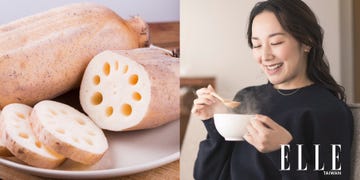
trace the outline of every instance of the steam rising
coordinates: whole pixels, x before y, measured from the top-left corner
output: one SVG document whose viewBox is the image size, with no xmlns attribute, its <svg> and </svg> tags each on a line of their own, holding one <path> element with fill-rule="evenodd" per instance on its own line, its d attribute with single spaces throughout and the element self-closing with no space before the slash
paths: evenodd
<svg viewBox="0 0 360 180">
<path fill-rule="evenodd" d="M 241 102 L 240 106 L 237 107 L 232 109 L 231 108 L 227 108 L 223 105 L 217 105 L 215 109 L 215 113 L 225 113 L 246 114 L 256 114 L 261 113 L 261 109 L 265 108 L 267 107 L 261 107 L 262 103 L 260 102 L 265 102 L 268 100 L 269 96 L 265 94 L 263 93 L 265 92 L 260 92 L 258 88 L 255 88 L 251 90 L 247 88 L 245 88 L 237 93 L 234 98 L 235 101 L 237 101 Z"/>
<path fill-rule="evenodd" d="M 259 100 L 255 97 L 253 93 L 243 93 L 242 96 L 241 100 L 238 100 L 241 102 L 240 106 L 237 107 L 232 110 L 234 112 L 232 113 L 243 114 L 256 114 L 260 113 L 260 105 Z M 237 99 L 237 97 L 234 98 Z"/>
</svg>

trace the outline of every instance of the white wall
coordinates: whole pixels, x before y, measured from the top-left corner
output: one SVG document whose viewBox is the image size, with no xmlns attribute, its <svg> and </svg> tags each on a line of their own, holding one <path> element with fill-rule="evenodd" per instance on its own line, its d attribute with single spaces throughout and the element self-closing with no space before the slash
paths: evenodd
<svg viewBox="0 0 360 180">
<path fill-rule="evenodd" d="M 265 75 L 261 72 L 258 66 L 254 61 L 247 43 L 246 37 L 247 19 L 253 6 L 258 0 L 229 0 L 225 1 L 219 0 L 181 0 L 180 4 L 181 22 L 180 32 L 181 50 L 181 75 L 185 77 L 202 76 L 216 76 L 218 91 L 223 96 L 231 98 L 238 90 L 247 86 L 259 84 L 267 82 Z M 320 23 L 325 31 L 324 42 L 325 54 L 327 55 L 330 65 L 331 73 L 335 79 L 346 88 L 349 101 L 353 101 L 353 76 L 352 63 L 353 55 L 351 15 L 352 11 L 351 0 L 303 0 L 310 6 L 317 16 Z M 194 160 L 195 160 L 199 142 L 205 137 L 205 129 L 199 119 L 191 117 L 183 142 L 181 154 L 181 179 L 188 180 L 192 178 Z"/>
<path fill-rule="evenodd" d="M 331 73 L 337 82 L 338 82 L 345 87 L 346 91 L 347 98 L 349 102 L 353 102 L 354 97 L 353 66 L 353 43 L 352 8 L 352 0 L 319 0 L 315 1 L 311 0 L 304 0 L 313 10 L 317 16 L 319 21 L 325 32 L 324 41 L 325 54 L 327 55 L 330 65 Z M 323 6 L 326 5 L 326 8 Z"/>
<path fill-rule="evenodd" d="M 255 1 L 247 1 L 229 0 L 225 1 L 217 0 L 199 0 L 195 1 L 187 0 L 181 0 L 181 25 L 180 29 L 181 55 L 181 74 L 184 76 L 215 76 L 217 81 L 218 92 L 226 97 L 231 97 L 240 89 L 246 86 L 265 82 L 265 78 L 252 57 L 250 49 L 247 44 L 246 35 L 246 31 L 247 19 L 251 9 Z"/>
<path fill-rule="evenodd" d="M 156 22 L 179 21 L 179 0 L 85 0 L 58 0 L 54 1 L 50 0 L 36 0 L 32 1 L 16 0 L 0 0 L 1 5 L 0 8 L 0 24 L 4 24 L 22 17 L 30 15 L 47 10 L 51 8 L 60 6 L 71 3 L 80 2 L 95 2 L 106 6 L 117 12 L 119 15 L 125 19 L 135 15 L 140 15 L 145 21 L 150 22 Z"/>
<path fill-rule="evenodd" d="M 354 102 L 355 91 L 354 86 L 355 88 L 354 65 L 354 42 L 353 37 L 354 39 L 353 30 L 354 26 L 353 25 L 353 4 L 352 0 L 343 0 L 340 4 L 340 59 L 341 79 L 342 85 L 346 88 L 346 92 L 347 98 L 349 102 Z"/>
<path fill-rule="evenodd" d="M 181 61 L 181 72 L 182 76 L 216 76 L 219 93 L 227 97 L 232 97 L 238 90 L 247 86 L 266 82 L 266 78 L 262 73 L 253 59 L 251 54 L 251 50 L 247 45 L 246 35 L 247 19 L 253 6 L 258 0 L 249 0 L 245 1 L 231 0 L 226 1 L 214 0 L 199 0 L 195 1 L 187 0 L 181 1 Z M 330 64 L 332 74 L 336 81 L 344 85 L 348 92 L 351 102 L 353 90 L 351 81 L 352 77 L 352 73 L 345 64 L 352 64 L 351 24 L 339 19 L 341 18 L 349 22 L 351 10 L 350 0 L 320 0 L 316 1 L 308 0 L 304 0 L 314 11 L 325 31 L 324 42 L 324 48 Z M 340 1 L 344 4 L 343 8 L 347 12 L 340 16 Z"/>
</svg>

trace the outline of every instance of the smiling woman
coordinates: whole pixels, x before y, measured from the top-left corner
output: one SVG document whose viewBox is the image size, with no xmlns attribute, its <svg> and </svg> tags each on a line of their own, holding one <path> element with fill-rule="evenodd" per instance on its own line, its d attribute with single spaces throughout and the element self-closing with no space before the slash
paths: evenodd
<svg viewBox="0 0 360 180">
<path fill-rule="evenodd" d="M 269 11 L 264 11 L 253 19 L 251 40 L 253 56 L 267 76 L 269 81 L 278 89 L 295 89 L 304 85 L 313 83 L 307 78 L 306 73 L 307 62 L 306 60 L 310 47 L 304 44 L 299 43 L 295 38 L 283 29 L 275 14 Z"/>
<path fill-rule="evenodd" d="M 248 29 L 248 43 L 251 48 L 252 46 L 254 57 L 259 60 L 259 54 L 255 54 L 261 46 L 252 41 L 259 39 L 257 34 L 264 36 L 262 40 L 267 40 L 271 47 L 276 47 L 280 46 L 274 53 L 280 55 L 279 58 L 283 58 L 283 61 L 288 61 L 289 58 L 304 59 L 294 64 L 300 66 L 297 70 L 304 71 L 300 74 L 305 74 L 309 80 L 322 84 L 335 95 L 339 97 L 341 100 L 345 100 L 344 88 L 337 84 L 333 77 L 330 74 L 328 62 L 324 54 L 324 50 L 322 46 L 323 42 L 323 30 L 318 23 L 314 13 L 309 9 L 308 13 L 302 11 L 293 13 L 293 16 L 285 16 L 278 8 L 280 7 L 270 6 L 267 7 L 258 5 L 260 6 L 251 13 Z M 287 9 L 288 11 L 295 10 L 291 5 L 285 3 L 279 6 L 284 9 Z M 283 42 L 291 44 L 288 48 L 294 48 L 292 49 L 281 49 Z M 278 35 L 283 35 L 285 39 L 278 39 L 274 38 L 270 38 Z M 291 55 L 299 57 L 282 57 L 285 56 L 289 56 L 288 51 L 294 51 Z M 300 8 L 309 8 L 305 5 L 297 4 Z M 298 77 L 303 81 L 307 81 L 302 77 Z M 293 88 L 295 87 L 284 87 L 284 89 Z M 296 46 L 297 48 L 298 54 L 296 54 Z M 300 18 L 304 21 L 299 22 Z M 269 38 L 265 39 L 266 34 Z M 263 28 L 268 30 L 264 32 Z M 268 13 L 273 15 L 265 15 Z M 271 81 L 268 75 L 268 79 Z"/>
<path fill-rule="evenodd" d="M 353 118 L 351 112 L 345 102 L 344 88 L 338 84 L 330 74 L 329 66 L 325 57 L 323 47 L 323 31 L 311 9 L 302 0 L 269 0 L 257 3 L 250 13 L 248 31 L 248 42 L 254 58 L 268 79 L 268 84 L 248 87 L 238 92 L 234 98 L 242 104 L 233 111 L 237 113 L 253 114 L 257 112 L 256 118 L 247 125 L 247 132 L 243 137 L 245 141 L 227 141 L 219 133 L 214 124 L 214 107 L 220 102 L 211 95 L 215 90 L 211 88 L 202 88 L 197 91 L 198 98 L 194 101 L 193 113 L 202 119 L 208 134 L 205 140 L 200 143 L 198 155 L 195 164 L 194 175 L 195 179 L 245 179 L 257 179 L 314 180 L 327 178 L 336 179 L 349 179 L 350 173 L 350 151 L 353 133 Z M 284 147 L 291 149 L 291 154 Z M 335 144 L 335 149 L 331 149 Z M 319 160 L 321 164 L 319 169 Z"/>
</svg>

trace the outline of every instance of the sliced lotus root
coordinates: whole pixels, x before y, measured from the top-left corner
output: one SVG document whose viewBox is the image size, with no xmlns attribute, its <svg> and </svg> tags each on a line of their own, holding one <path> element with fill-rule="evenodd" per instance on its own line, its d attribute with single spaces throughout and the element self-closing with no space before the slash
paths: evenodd
<svg viewBox="0 0 360 180">
<path fill-rule="evenodd" d="M 139 48 L 139 49 L 115 51 L 105 51 L 94 57 L 87 67 L 84 74 L 80 89 L 80 101 L 83 109 L 98 126 L 104 129 L 115 131 L 132 130 L 150 128 L 156 127 L 179 118 L 179 59 L 171 56 L 162 50 L 153 48 Z"/>
<path fill-rule="evenodd" d="M 102 157 L 108 148 L 107 140 L 102 130 L 91 120 L 87 116 L 75 109 L 65 104 L 48 100 L 39 102 L 35 105 L 31 114 L 30 120 L 34 131 L 39 140 L 55 151 L 77 162 L 85 164 L 93 164 L 102 158 Z"/>
<path fill-rule="evenodd" d="M 1 109 L 0 112 L 0 156 L 12 156 L 12 155 L 9 150 L 8 150 L 3 142 L 2 143 L 1 134 L 2 130 L 1 129 L 1 120 L 2 122 L 1 117 Z"/>
<path fill-rule="evenodd" d="M 0 140 L 0 156 L 12 156 L 11 152 L 7 149 L 4 143 Z"/>
<path fill-rule="evenodd" d="M 31 127 L 30 123 L 29 118 L 32 108 L 26 105 L 14 103 L 15 104 L 10 104 L 4 107 L 0 117 L 1 121 L 2 139 L 5 145 L 12 154 L 19 159 L 30 165 L 43 168 L 53 168 L 57 166 L 62 163 L 65 158 L 61 155 L 52 150 L 44 145 L 34 134 Z"/>
</svg>

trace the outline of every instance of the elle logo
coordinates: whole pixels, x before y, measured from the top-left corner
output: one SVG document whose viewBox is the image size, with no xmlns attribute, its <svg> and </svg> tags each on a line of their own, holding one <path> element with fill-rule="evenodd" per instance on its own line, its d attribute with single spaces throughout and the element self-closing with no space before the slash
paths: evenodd
<svg viewBox="0 0 360 180">
<path fill-rule="evenodd" d="M 331 159 L 332 157 L 332 161 L 331 171 L 341 171 L 341 164 L 339 161 L 339 154 L 341 151 L 341 145 L 339 144 L 331 144 L 331 150 L 332 154 Z M 287 145 L 281 145 L 281 171 L 290 171 L 289 155 L 290 149 L 290 145 L 286 144 Z M 319 152 L 320 146 L 319 144 L 314 144 L 314 171 L 324 171 L 325 169 L 324 163 L 321 163 L 321 167 L 319 160 L 320 156 Z M 308 168 L 307 163 L 303 164 L 302 157 L 302 148 L 303 144 L 297 144 L 298 154 L 298 159 L 297 170 L 300 171 L 306 171 Z"/>
</svg>

